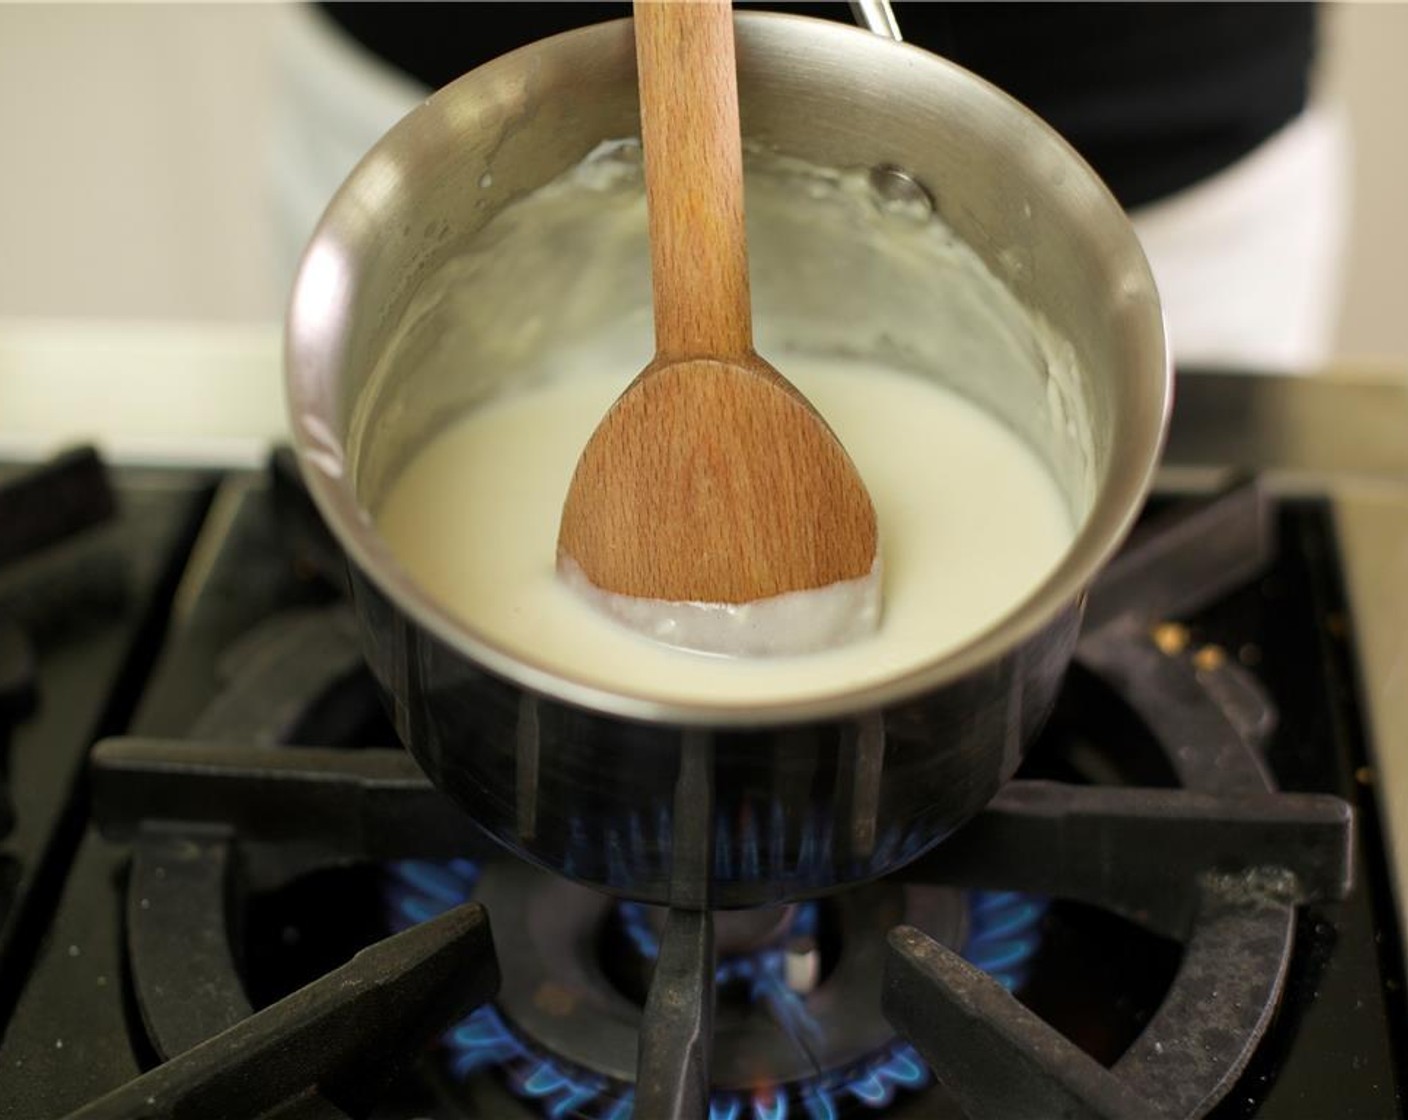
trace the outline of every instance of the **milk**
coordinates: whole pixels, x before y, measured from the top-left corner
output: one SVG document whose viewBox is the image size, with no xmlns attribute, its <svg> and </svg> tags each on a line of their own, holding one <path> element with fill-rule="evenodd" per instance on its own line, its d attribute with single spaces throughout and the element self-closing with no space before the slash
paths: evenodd
<svg viewBox="0 0 1408 1120">
<path fill-rule="evenodd" d="M 400 564 L 448 612 L 486 641 L 520 660 L 582 683 L 660 701 L 739 705 L 793 701 L 832 695 L 901 676 L 965 644 L 1017 606 L 1056 566 L 1075 535 L 1067 501 L 1042 463 L 1018 436 L 970 401 L 927 380 L 873 363 L 798 353 L 768 355 L 828 421 L 852 458 L 876 506 L 883 583 L 881 621 L 872 634 L 835 649 L 795 656 L 734 658 L 683 651 L 653 640 L 608 617 L 567 586 L 555 571 L 556 537 L 563 503 L 577 459 L 600 419 L 640 365 L 624 362 L 618 347 L 604 345 L 574 353 L 569 370 L 492 401 L 454 420 L 419 451 L 389 488 L 373 517 Z"/>
</svg>

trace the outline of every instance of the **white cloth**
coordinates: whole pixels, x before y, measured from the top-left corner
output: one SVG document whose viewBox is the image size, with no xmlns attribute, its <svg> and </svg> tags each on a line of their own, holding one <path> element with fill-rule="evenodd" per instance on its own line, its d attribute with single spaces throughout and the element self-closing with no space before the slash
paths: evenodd
<svg viewBox="0 0 1408 1120">
<path fill-rule="evenodd" d="M 1173 196 L 1137 210 L 1130 215 L 1156 278 L 1176 360 L 1181 364 L 1215 365 L 1278 372 L 1307 372 L 1329 358 L 1339 308 L 1343 252 L 1348 229 L 1349 143 L 1345 116 L 1334 106 L 1316 105 L 1233 166 Z"/>
<path fill-rule="evenodd" d="M 393 125 L 427 96 L 426 88 L 369 53 L 316 10 L 301 4 L 283 8 L 275 65 L 276 97 L 270 156 L 277 263 L 282 291 L 289 292 L 299 256 L 332 196 L 363 156 Z"/>
<path fill-rule="evenodd" d="M 1252 370 L 1309 371 L 1327 359 L 1339 306 L 1341 260 L 1348 227 L 1348 132 L 1342 113 L 1331 107 L 1315 106 L 1239 162 L 1203 182 L 1130 214 L 1158 284 L 1176 360 L 1181 364 L 1208 364 Z M 288 7 L 279 60 L 279 92 L 273 158 L 280 280 L 287 291 L 298 257 L 332 194 L 368 149 L 427 93 L 425 89 L 365 50 L 312 8 Z"/>
</svg>

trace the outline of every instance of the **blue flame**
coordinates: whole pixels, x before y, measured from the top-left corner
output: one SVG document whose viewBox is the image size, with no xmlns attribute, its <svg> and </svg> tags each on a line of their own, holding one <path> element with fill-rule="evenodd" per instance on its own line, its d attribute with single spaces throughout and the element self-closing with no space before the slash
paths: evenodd
<svg viewBox="0 0 1408 1120">
<path fill-rule="evenodd" d="M 711 1102 L 710 1107 L 710 1120 L 739 1120 L 742 1110 L 742 1102 L 738 1097 L 728 1094 L 717 1094 Z"/>
<path fill-rule="evenodd" d="M 538 1102 L 547 1116 L 554 1120 L 579 1115 L 590 1105 L 602 1098 L 611 1087 L 605 1079 L 571 1070 L 536 1052 L 515 1035 L 491 1004 L 477 1009 L 447 1034 L 443 1041 L 451 1054 L 450 1067 L 454 1076 L 462 1080 L 485 1069 L 501 1069 L 516 1092 L 521 1096 Z M 629 1115 L 633 1094 L 613 1095 L 614 1105 L 601 1115 L 612 1120 L 625 1120 Z"/>
<path fill-rule="evenodd" d="M 835 1101 L 831 1092 L 819 1085 L 812 1085 L 803 1089 L 801 1095 L 802 1104 L 809 1120 L 836 1120 L 837 1114 Z"/>
<path fill-rule="evenodd" d="M 627 1089 L 607 1111 L 603 1113 L 603 1120 L 630 1120 L 633 1112 L 634 1100 L 634 1089 Z"/>
<path fill-rule="evenodd" d="M 929 1070 L 913 1047 L 903 1041 L 894 1043 L 886 1053 L 843 1076 L 833 1075 L 801 1085 L 798 1096 L 807 1120 L 836 1120 L 849 1101 L 876 1110 L 888 1107 L 899 1090 L 917 1090 L 927 1085 L 930 1078 Z"/>
<path fill-rule="evenodd" d="M 521 1039 L 493 1005 L 484 1005 L 456 1025 L 443 1038 L 452 1074 L 461 1080 L 488 1069 L 500 1070 L 515 1093 L 536 1103 L 548 1120 L 630 1120 L 634 1103 L 634 1089 L 567 1065 Z M 837 1120 L 845 1109 L 856 1105 L 877 1110 L 887 1107 L 899 1092 L 921 1089 L 931 1080 L 928 1068 L 912 1045 L 896 1039 L 885 1050 L 846 1072 L 756 1091 L 749 1095 L 719 1093 L 710 1103 L 710 1120 L 793 1120 Z M 1047 909 L 1046 900 L 1013 892 L 969 892 L 969 934 L 960 954 L 1011 991 L 1022 987 L 1040 943 L 1038 926 Z M 473 861 L 458 859 L 445 863 L 411 860 L 388 864 L 388 923 L 398 931 L 435 916 L 473 897 L 480 871 Z M 778 1023 L 794 1038 L 818 1042 L 820 1029 L 801 996 L 785 984 L 786 955 L 775 949 L 719 960 L 716 983 L 745 983 L 753 999 L 766 1003 Z M 639 903 L 618 903 L 618 916 L 628 937 L 647 960 L 659 956 L 659 941 Z M 796 906 L 789 935 L 815 938 L 820 924 L 820 905 L 810 901 Z M 617 870 L 624 873 L 626 858 L 617 836 L 615 841 Z M 635 834 L 641 825 L 634 817 L 628 830 Z M 829 837 L 823 837 L 821 848 L 829 854 Z M 630 846 L 640 852 L 634 834 Z"/>
<path fill-rule="evenodd" d="M 387 866 L 392 882 L 387 894 L 387 919 L 393 931 L 398 932 L 443 913 L 472 897 L 479 878 L 479 868 L 474 862 L 464 859 L 456 859 L 445 863 L 416 860 L 397 861 Z"/>
<path fill-rule="evenodd" d="M 788 1105 L 788 1095 L 784 1088 L 781 1092 L 775 1088 L 757 1092 L 753 1095 L 752 1104 L 753 1120 L 787 1120 L 789 1110 Z"/>
<path fill-rule="evenodd" d="M 1030 972 L 1030 965 L 1040 946 L 1039 925 L 1048 908 L 1047 899 L 1008 891 L 1000 892 L 979 891 L 969 894 L 970 932 L 961 954 L 968 961 L 988 973 L 1009 991 L 1015 991 L 1025 984 Z"/>
</svg>

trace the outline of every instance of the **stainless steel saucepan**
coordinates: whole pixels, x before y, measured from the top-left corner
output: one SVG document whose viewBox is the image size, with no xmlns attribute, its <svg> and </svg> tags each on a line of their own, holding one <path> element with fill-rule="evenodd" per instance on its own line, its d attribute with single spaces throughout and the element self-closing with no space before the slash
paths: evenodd
<svg viewBox="0 0 1408 1120">
<path fill-rule="evenodd" d="M 1059 569 L 986 632 L 903 677 L 802 702 L 663 704 L 631 687 L 592 687 L 504 649 L 428 597 L 394 561 L 369 516 L 409 456 L 452 417 L 515 385 L 535 353 L 616 320 L 649 323 L 643 216 L 628 147 L 603 143 L 639 136 L 631 22 L 596 25 L 528 46 L 461 77 L 407 116 L 362 161 L 330 205 L 302 260 L 286 328 L 287 381 L 294 436 L 311 493 L 349 557 L 366 654 L 405 742 L 431 776 L 500 842 L 557 872 L 626 897 L 693 907 L 753 906 L 821 893 L 890 871 L 943 839 L 984 805 L 1012 774 L 1051 706 L 1076 640 L 1085 590 L 1134 520 L 1157 462 L 1172 382 L 1157 294 L 1132 230 L 1118 205 L 1073 151 L 1030 112 L 979 79 L 936 56 L 846 26 L 788 15 L 749 13 L 736 18 L 744 134 L 757 174 L 748 187 L 759 350 L 787 368 L 783 349 L 799 338 L 823 350 L 875 356 L 952 385 L 1010 424 L 1052 468 L 1082 528 Z M 876 253 L 874 238 L 896 237 L 888 222 L 922 226 L 931 205 L 1031 312 L 1030 321 L 978 323 L 938 254 Z M 603 178 L 599 213 L 588 202 L 550 209 L 529 195 L 596 152 Z M 870 216 L 847 226 L 790 156 L 810 167 L 844 169 L 850 204 Z M 970 361 L 987 346 L 1002 361 Z M 953 343 L 971 328 L 973 351 Z"/>
</svg>

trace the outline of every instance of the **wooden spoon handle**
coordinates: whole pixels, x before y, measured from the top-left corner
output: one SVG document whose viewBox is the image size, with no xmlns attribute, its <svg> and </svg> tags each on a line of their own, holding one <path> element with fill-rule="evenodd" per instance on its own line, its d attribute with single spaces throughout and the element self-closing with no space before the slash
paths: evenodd
<svg viewBox="0 0 1408 1120">
<path fill-rule="evenodd" d="M 743 194 L 742 160 L 732 13 L 729 0 L 634 0 L 634 15 L 651 249 L 657 358 L 666 361 L 700 357 L 741 358 L 753 353 Z"/>
</svg>

